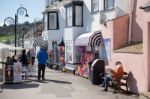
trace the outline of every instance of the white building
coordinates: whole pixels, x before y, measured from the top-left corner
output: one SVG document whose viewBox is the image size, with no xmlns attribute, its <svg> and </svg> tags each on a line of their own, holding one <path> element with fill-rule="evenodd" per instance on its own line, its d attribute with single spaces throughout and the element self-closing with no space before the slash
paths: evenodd
<svg viewBox="0 0 150 99">
<path fill-rule="evenodd" d="M 100 33 L 101 27 L 106 22 L 115 18 L 121 16 L 125 15 L 127 5 L 126 0 L 45 0 L 46 2 L 46 7 L 44 13 L 43 11 L 45 25 L 44 32 L 48 37 L 48 49 L 51 50 L 55 50 L 57 46 L 57 44 L 61 42 L 62 38 L 64 39 L 65 45 L 65 58 L 66 66 L 71 69 L 72 69 L 71 65 L 68 64 L 73 64 L 78 63 L 76 56 L 78 48 L 77 49 L 76 42 L 78 46 L 79 45 L 83 43 L 85 40 L 85 44 L 83 44 L 84 47 L 85 45 L 87 50 L 91 50 L 90 47 L 84 38 L 85 37 L 89 39 L 95 31 L 99 31 Z M 108 45 L 110 45 L 110 38 L 109 36 L 105 36 L 105 33 L 102 33 L 103 39 L 107 39 L 108 41 Z M 76 40 L 81 37 L 81 41 L 83 42 L 76 41 Z"/>
</svg>

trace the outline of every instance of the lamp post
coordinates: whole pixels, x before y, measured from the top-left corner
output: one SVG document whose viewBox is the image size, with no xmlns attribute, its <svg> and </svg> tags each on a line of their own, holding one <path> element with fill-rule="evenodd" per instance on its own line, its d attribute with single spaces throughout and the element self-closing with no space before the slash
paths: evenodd
<svg viewBox="0 0 150 99">
<path fill-rule="evenodd" d="M 24 11 L 25 13 L 25 17 L 29 17 L 27 13 L 27 9 L 23 7 L 21 7 L 17 9 L 17 13 L 15 15 L 15 19 L 14 19 L 11 17 L 9 17 L 5 18 L 4 23 L 3 27 L 4 26 L 6 26 L 6 22 L 10 22 L 8 23 L 12 22 L 11 23 L 13 22 L 15 26 L 14 28 L 15 38 L 15 46 L 16 48 L 17 36 L 17 25 L 18 19 L 18 15 L 24 15 Z M 15 56 L 16 54 L 16 49 L 15 51 Z"/>
</svg>

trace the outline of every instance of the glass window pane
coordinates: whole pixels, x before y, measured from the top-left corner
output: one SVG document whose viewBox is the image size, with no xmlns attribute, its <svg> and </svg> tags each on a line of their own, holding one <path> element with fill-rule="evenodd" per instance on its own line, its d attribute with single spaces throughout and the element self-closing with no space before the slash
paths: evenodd
<svg viewBox="0 0 150 99">
<path fill-rule="evenodd" d="M 92 12 L 98 11 L 99 9 L 99 0 L 92 0 Z"/>
<path fill-rule="evenodd" d="M 49 13 L 49 29 L 57 29 L 57 13 Z"/>
<path fill-rule="evenodd" d="M 82 6 L 75 6 L 75 12 L 76 10 L 75 15 L 75 25 L 82 25 Z"/>
<path fill-rule="evenodd" d="M 114 0 L 105 0 L 105 10 L 113 9 L 114 7 Z"/>
<path fill-rule="evenodd" d="M 109 10 L 110 9 L 114 8 L 114 0 L 107 0 L 109 1 L 108 6 Z"/>
<path fill-rule="evenodd" d="M 72 7 L 68 7 L 67 10 L 67 20 L 66 18 L 67 22 L 67 26 L 72 26 Z"/>
<path fill-rule="evenodd" d="M 71 47 L 72 41 L 66 41 L 65 45 L 66 43 L 66 60 L 68 63 L 72 61 L 72 45 Z"/>
</svg>

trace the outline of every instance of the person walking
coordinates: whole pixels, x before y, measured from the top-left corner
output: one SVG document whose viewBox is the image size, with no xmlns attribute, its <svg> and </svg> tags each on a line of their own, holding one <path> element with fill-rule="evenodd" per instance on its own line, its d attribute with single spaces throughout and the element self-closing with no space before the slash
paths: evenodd
<svg viewBox="0 0 150 99">
<path fill-rule="evenodd" d="M 42 79 L 45 80 L 45 67 L 48 57 L 48 55 L 45 49 L 44 48 L 40 48 L 39 52 L 37 53 L 38 65 L 38 80 L 40 80 L 41 76 L 41 70 L 42 72 Z"/>
</svg>

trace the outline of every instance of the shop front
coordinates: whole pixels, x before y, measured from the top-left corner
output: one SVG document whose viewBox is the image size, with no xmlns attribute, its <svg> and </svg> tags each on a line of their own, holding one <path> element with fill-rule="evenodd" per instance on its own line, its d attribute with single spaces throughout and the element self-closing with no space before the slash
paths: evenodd
<svg viewBox="0 0 150 99">
<path fill-rule="evenodd" d="M 63 72 L 65 68 L 65 44 L 63 38 L 62 40 L 58 45 L 58 50 L 59 54 L 58 52 L 59 62 L 60 68 Z"/>
<path fill-rule="evenodd" d="M 101 58 L 99 56 L 99 50 L 101 43 L 103 39 L 102 38 L 101 32 L 99 31 L 95 31 L 97 32 L 94 32 L 82 34 L 76 38 L 75 43 L 76 48 L 77 46 L 76 58 L 78 63 L 77 67 L 75 71 L 75 75 L 76 74 L 83 77 L 88 78 L 89 76 L 89 63 L 95 61 L 93 60 Z"/>
<path fill-rule="evenodd" d="M 52 42 L 52 49 L 50 50 L 49 48 L 48 53 L 48 57 L 49 55 L 48 59 L 49 67 L 55 69 L 59 69 L 63 70 L 65 65 L 65 46 L 63 38 L 61 42 L 57 44 L 57 42 Z"/>
</svg>

